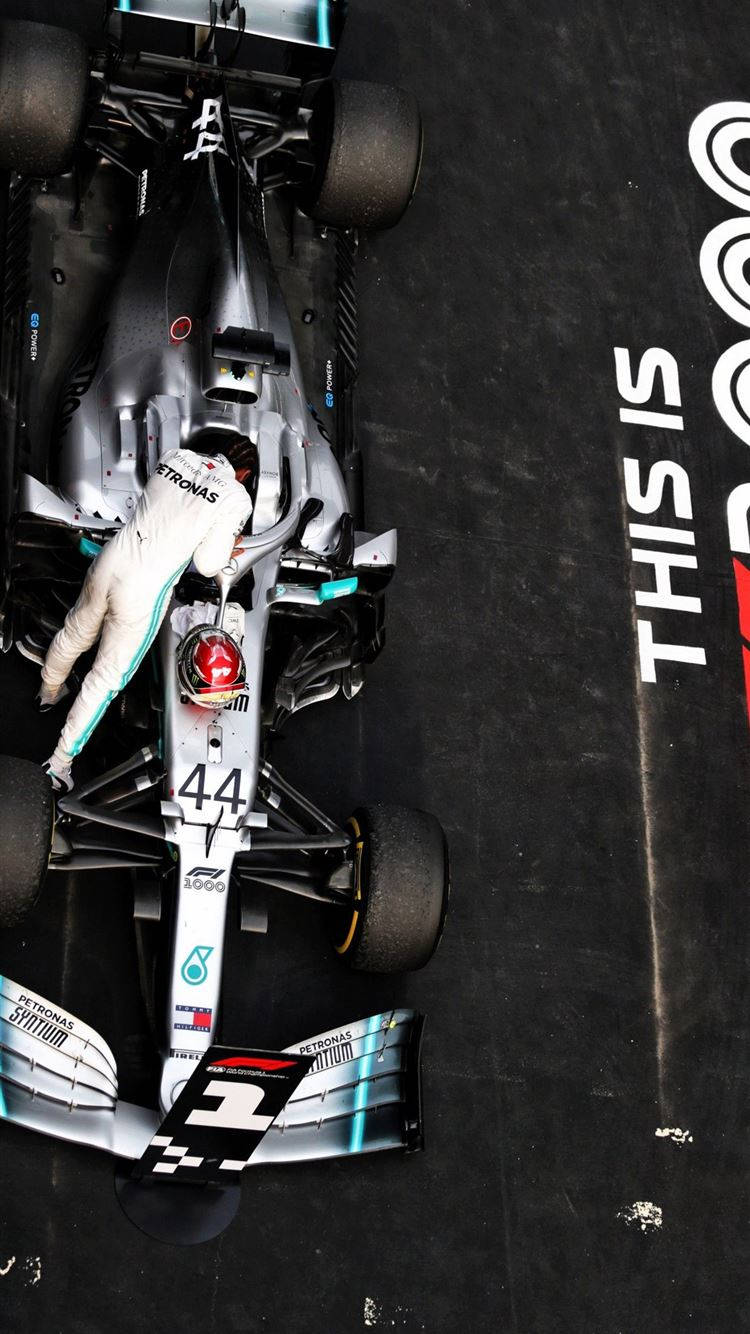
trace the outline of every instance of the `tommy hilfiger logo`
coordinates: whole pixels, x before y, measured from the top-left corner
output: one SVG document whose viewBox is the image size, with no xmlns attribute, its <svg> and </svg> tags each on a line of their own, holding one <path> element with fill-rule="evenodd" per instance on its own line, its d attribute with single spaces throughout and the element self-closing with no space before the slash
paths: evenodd
<svg viewBox="0 0 750 1334">
<path fill-rule="evenodd" d="M 176 1012 L 179 1020 L 173 1025 L 177 1029 L 200 1031 L 210 1031 L 212 1019 L 212 1008 L 196 1007 L 181 1005 L 176 1005 Z"/>
</svg>

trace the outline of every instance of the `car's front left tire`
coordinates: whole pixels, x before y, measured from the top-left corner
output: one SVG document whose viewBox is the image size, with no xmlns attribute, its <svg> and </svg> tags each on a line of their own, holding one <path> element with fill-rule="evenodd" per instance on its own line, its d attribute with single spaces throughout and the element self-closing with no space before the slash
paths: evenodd
<svg viewBox="0 0 750 1334">
<path fill-rule="evenodd" d="M 13 757 L 0 756 L 0 929 L 18 926 L 34 906 L 39 896 L 48 866 L 52 840 L 54 819 L 54 801 L 50 781 L 37 763 Z"/>
</svg>

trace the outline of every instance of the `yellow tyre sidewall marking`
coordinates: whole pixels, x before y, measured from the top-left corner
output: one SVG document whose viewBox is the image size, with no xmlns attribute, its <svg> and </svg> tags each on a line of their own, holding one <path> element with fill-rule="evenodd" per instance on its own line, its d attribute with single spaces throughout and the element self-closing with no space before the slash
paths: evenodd
<svg viewBox="0 0 750 1334">
<path fill-rule="evenodd" d="M 51 825 L 49 837 L 49 847 L 46 871 L 48 871 L 51 863 L 52 852 L 57 819 L 57 806 L 55 798 L 53 793 L 52 804 L 52 810 Z"/>
<path fill-rule="evenodd" d="M 355 837 L 354 886 L 354 900 L 355 904 L 361 903 L 362 898 L 361 883 L 361 867 L 364 842 L 359 824 L 352 816 L 346 823 L 352 828 Z M 360 914 L 359 907 L 354 907 L 351 922 L 346 936 L 342 944 L 335 946 L 337 952 L 342 955 L 350 949 L 356 930 Z"/>
</svg>

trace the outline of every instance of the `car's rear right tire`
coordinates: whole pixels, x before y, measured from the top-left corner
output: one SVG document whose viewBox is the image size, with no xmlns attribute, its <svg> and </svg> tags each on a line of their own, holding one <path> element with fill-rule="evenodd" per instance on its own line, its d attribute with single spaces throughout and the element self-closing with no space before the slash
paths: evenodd
<svg viewBox="0 0 750 1334">
<path fill-rule="evenodd" d="M 364 81 L 330 79 L 322 83 L 314 96 L 309 132 L 316 163 L 313 179 L 300 196 L 301 208 L 319 222 L 343 228 L 385 229 L 397 224 L 414 194 L 420 168 L 422 148 L 422 125 L 418 104 L 413 94 L 397 87 Z"/>
<path fill-rule="evenodd" d="M 69 167 L 79 134 L 88 86 L 89 62 L 86 44 L 78 33 L 46 24 L 15 20 L 0 22 L 0 169 L 13 170 L 24 176 L 47 177 L 62 173 Z"/>
<path fill-rule="evenodd" d="M 0 756 L 0 929 L 18 926 L 34 906 L 39 896 L 49 862 L 54 820 L 54 801 L 50 780 L 37 763 L 13 757 Z"/>
</svg>

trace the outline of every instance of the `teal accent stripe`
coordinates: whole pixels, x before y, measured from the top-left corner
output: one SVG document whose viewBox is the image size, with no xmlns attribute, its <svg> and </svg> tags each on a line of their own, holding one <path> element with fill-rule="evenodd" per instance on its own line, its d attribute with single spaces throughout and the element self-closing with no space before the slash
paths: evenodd
<svg viewBox="0 0 750 1334">
<path fill-rule="evenodd" d="M 0 1118 L 7 1119 L 8 1112 L 2 1085 L 0 1083 Z M 0 1073 L 2 1073 L 3 1063 L 2 1051 L 0 1048 Z M 4 979 L 0 974 L 0 993 L 2 990 Z M 1 1026 L 0 1031 L 2 1031 Z"/>
<path fill-rule="evenodd" d="M 117 6 L 120 11 L 125 12 L 129 12 L 131 7 L 131 0 L 120 0 Z"/>
<path fill-rule="evenodd" d="M 187 567 L 189 561 L 185 561 L 163 585 L 156 599 L 146 634 L 134 657 L 122 677 L 118 689 L 109 692 L 80 737 L 76 739 L 71 748 L 70 753 L 73 757 L 77 756 L 85 745 L 115 696 L 126 686 L 140 665 L 152 642 L 159 625 L 166 599 L 174 585 Z"/>
<path fill-rule="evenodd" d="M 103 548 L 101 545 L 81 535 L 78 544 L 78 548 L 81 553 L 88 557 L 94 558 L 99 555 Z"/>
<path fill-rule="evenodd" d="M 318 598 L 320 602 L 324 602 L 355 593 L 358 587 L 358 577 L 353 577 L 324 582 L 320 587 L 318 593 Z"/>
<path fill-rule="evenodd" d="M 85 745 L 107 709 L 117 693 L 116 691 L 109 691 L 102 702 L 87 726 L 78 738 L 74 742 L 69 752 L 72 757 L 77 756 Z"/>
<path fill-rule="evenodd" d="M 173 587 L 190 562 L 186 561 L 180 565 L 174 573 L 166 582 L 158 594 L 146 635 L 143 642 L 131 664 L 124 674 L 120 683 L 119 690 L 123 689 L 140 665 L 148 650 L 158 629 L 166 600 Z"/>
<path fill-rule="evenodd" d="M 329 21 L 329 17 L 328 0 L 318 0 L 318 44 L 322 47 L 331 47 Z"/>
<path fill-rule="evenodd" d="M 355 1091 L 355 1113 L 352 1126 L 349 1153 L 359 1153 L 362 1149 L 365 1125 L 366 1107 L 368 1092 L 368 1083 L 372 1062 L 373 1055 L 377 1049 L 377 1041 L 368 1040 L 371 1035 L 377 1034 L 383 1016 L 379 1014 L 370 1018 L 367 1034 L 364 1041 L 363 1054 L 360 1058 L 357 1077 L 358 1081 Z"/>
</svg>

